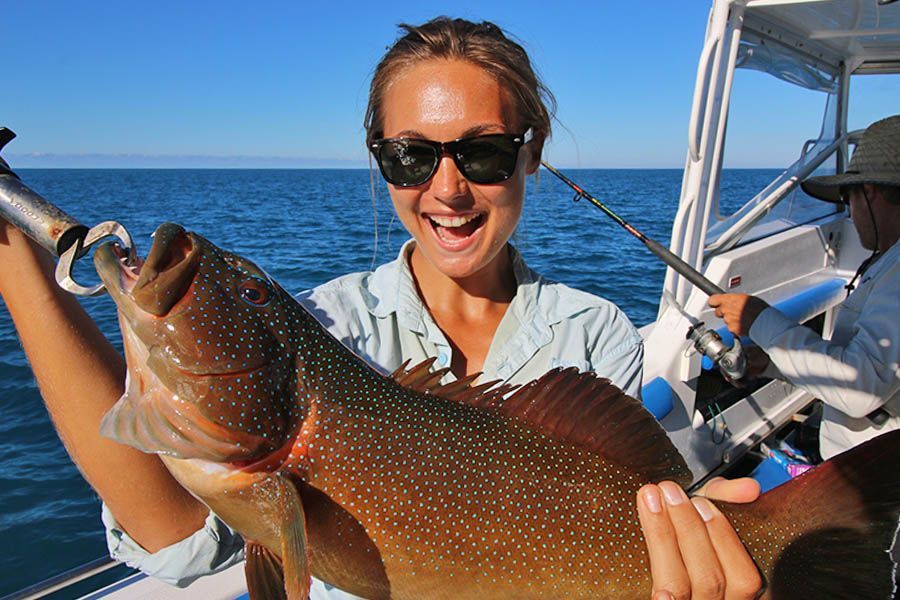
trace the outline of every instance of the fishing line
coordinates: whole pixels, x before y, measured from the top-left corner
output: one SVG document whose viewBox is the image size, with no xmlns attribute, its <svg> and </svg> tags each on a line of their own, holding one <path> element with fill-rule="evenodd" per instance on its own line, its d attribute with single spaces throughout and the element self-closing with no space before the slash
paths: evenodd
<svg viewBox="0 0 900 600">
<path fill-rule="evenodd" d="M 710 429 L 711 441 L 716 445 L 722 444 L 726 439 L 728 431 L 727 423 L 724 417 L 724 413 L 719 406 L 717 401 L 713 400 L 713 402 L 707 407 L 712 417 L 710 424 Z M 716 433 L 717 429 L 722 429 L 719 434 Z"/>
</svg>

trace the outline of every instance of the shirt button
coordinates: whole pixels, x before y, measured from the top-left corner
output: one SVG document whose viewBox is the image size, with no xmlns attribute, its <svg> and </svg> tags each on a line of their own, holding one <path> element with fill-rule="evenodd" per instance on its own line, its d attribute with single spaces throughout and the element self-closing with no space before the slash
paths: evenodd
<svg viewBox="0 0 900 600">
<path fill-rule="evenodd" d="M 448 361 L 448 356 L 446 353 L 442 352 L 438 357 L 438 361 L 440 365 L 446 365 Z"/>
</svg>

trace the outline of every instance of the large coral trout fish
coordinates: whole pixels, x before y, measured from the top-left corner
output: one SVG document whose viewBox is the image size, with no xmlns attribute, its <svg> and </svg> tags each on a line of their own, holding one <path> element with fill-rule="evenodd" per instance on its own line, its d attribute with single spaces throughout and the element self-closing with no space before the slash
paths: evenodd
<svg viewBox="0 0 900 600">
<path fill-rule="evenodd" d="M 306 598 L 311 574 L 349 592 L 371 599 L 447 599 L 648 598 L 651 587 L 648 563 L 635 507 L 636 492 L 644 483 L 670 479 L 689 484 L 692 475 L 660 426 L 636 401 L 596 375 L 558 369 L 519 389 L 473 384 L 473 377 L 441 386 L 443 371 L 431 372 L 428 363 L 383 376 L 339 343 L 293 298 L 253 264 L 174 224 L 160 226 L 146 262 L 130 268 L 112 245 L 96 252 L 96 267 L 119 309 L 129 374 L 126 393 L 103 420 L 102 433 L 146 452 L 158 453 L 177 480 L 245 537 L 246 572 L 251 598 Z M 895 530 L 900 502 L 900 431 L 853 450 L 746 506 L 722 506 L 762 572 L 771 598 L 887 597 L 891 590 L 891 563 L 886 552 Z"/>
</svg>

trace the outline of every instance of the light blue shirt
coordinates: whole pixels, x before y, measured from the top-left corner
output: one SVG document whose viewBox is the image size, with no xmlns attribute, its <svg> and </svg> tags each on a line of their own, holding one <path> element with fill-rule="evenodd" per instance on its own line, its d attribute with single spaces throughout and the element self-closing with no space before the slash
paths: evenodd
<svg viewBox="0 0 900 600">
<path fill-rule="evenodd" d="M 515 384 L 526 384 L 552 368 L 573 366 L 606 377 L 633 397 L 640 398 L 643 352 L 642 339 L 622 311 L 605 299 L 545 279 L 529 268 L 514 247 L 508 246 L 518 290 L 497 329 L 483 365 L 482 382 L 498 379 Z M 437 367 L 450 366 L 453 349 L 418 295 L 408 263 L 413 241 L 405 243 L 397 259 L 370 272 L 354 273 L 337 278 L 299 296 L 299 300 L 335 336 L 358 355 L 388 374 L 408 359 L 412 365 L 437 356 Z M 212 513 L 203 528 L 190 537 L 150 555 L 118 527 L 105 505 L 103 516 L 111 556 L 160 579 L 184 587 L 198 577 L 222 570 L 243 559 L 243 547 L 239 536 Z M 310 598 L 334 600 L 356 598 L 315 580 Z"/>
<path fill-rule="evenodd" d="M 766 308 L 755 320 L 749 332 L 750 338 L 769 354 L 771 364 L 765 375 L 784 379 L 823 400 L 824 408 L 820 432 L 820 453 L 826 460 L 871 438 L 900 428 L 900 327 L 897 320 L 900 295 L 900 243 L 896 243 L 865 272 L 857 287 L 837 308 L 831 339 L 826 340 L 808 328 L 796 323 L 774 308 Z M 875 424 L 866 416 L 880 407 L 890 415 L 883 423 Z"/>
<path fill-rule="evenodd" d="M 607 300 L 545 279 L 529 268 L 514 247 L 508 246 L 518 290 L 497 329 L 482 368 L 482 382 L 496 379 L 522 385 L 537 378 L 552 368 L 573 366 L 606 377 L 633 397 L 640 398 L 643 350 L 641 338 L 623 312 Z M 407 359 L 411 366 L 432 357 L 437 357 L 436 368 L 451 365 L 452 347 L 420 299 L 407 260 L 414 241 L 404 244 L 397 259 L 373 271 L 345 275 L 301 295 L 299 301 L 345 345 L 370 363 L 390 374 Z"/>
</svg>

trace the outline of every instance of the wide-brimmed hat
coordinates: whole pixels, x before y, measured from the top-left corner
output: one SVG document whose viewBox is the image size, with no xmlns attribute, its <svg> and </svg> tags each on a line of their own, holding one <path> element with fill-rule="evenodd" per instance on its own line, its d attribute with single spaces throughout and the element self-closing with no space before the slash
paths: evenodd
<svg viewBox="0 0 900 600">
<path fill-rule="evenodd" d="M 840 187 L 866 183 L 900 187 L 900 114 L 872 123 L 862 135 L 846 171 L 839 175 L 811 177 L 801 183 L 802 189 L 808 194 L 816 198 L 832 202 L 841 202 Z"/>
</svg>

